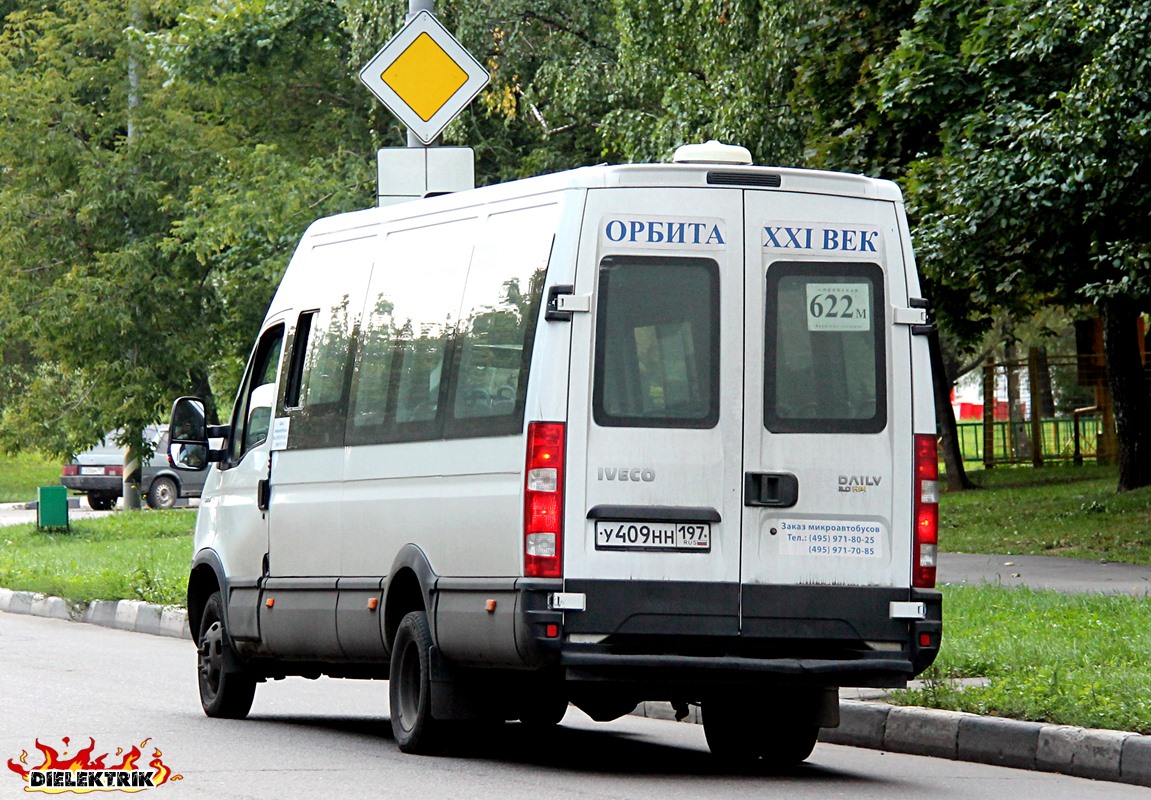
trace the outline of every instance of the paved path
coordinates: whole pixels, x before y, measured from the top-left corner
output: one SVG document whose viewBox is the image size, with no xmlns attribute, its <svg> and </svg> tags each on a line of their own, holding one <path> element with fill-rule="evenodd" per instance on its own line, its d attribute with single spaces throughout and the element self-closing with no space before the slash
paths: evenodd
<svg viewBox="0 0 1151 800">
<path fill-rule="evenodd" d="M 940 584 L 976 584 L 984 582 L 1006 586 L 1027 586 L 1037 589 L 1049 589 L 1067 593 L 1097 592 L 1111 594 L 1151 595 L 1151 566 L 1058 557 L 941 553 L 939 557 L 938 578 Z"/>
</svg>

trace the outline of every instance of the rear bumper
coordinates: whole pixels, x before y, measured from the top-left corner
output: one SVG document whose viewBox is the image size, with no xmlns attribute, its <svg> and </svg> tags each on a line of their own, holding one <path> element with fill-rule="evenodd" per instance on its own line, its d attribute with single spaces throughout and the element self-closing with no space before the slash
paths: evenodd
<svg viewBox="0 0 1151 800">
<path fill-rule="evenodd" d="M 933 591 L 871 587 L 817 586 L 748 586 L 741 592 L 736 584 L 622 581 L 568 581 L 563 591 L 586 597 L 586 610 L 564 612 L 558 661 L 568 680 L 683 686 L 774 683 L 872 687 L 900 687 L 928 667 L 938 654 L 942 630 L 940 593 Z M 922 603 L 923 618 L 892 617 L 892 603 Z"/>
<path fill-rule="evenodd" d="M 114 476 L 63 476 L 60 483 L 72 491 L 87 492 L 97 492 L 117 496 L 122 493 L 122 479 Z"/>
</svg>

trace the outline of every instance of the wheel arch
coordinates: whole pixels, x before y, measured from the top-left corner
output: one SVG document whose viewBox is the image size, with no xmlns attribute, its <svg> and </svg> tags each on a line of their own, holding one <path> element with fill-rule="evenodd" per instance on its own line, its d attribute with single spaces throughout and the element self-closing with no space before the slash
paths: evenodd
<svg viewBox="0 0 1151 800">
<path fill-rule="evenodd" d="M 189 576 L 187 595 L 187 607 L 189 628 L 193 639 L 197 645 L 204 607 L 213 593 L 219 591 L 223 598 L 222 609 L 226 629 L 228 629 L 227 610 L 228 605 L 224 590 L 226 585 L 223 567 L 218 555 L 213 550 L 205 550 L 196 554 Z"/>
<path fill-rule="evenodd" d="M 383 633 L 385 645 L 389 651 L 400 623 L 404 616 L 411 611 L 423 610 L 427 615 L 433 641 L 436 640 L 432 596 L 437 577 L 423 551 L 413 544 L 406 544 L 396 555 L 386 585 L 384 595 Z"/>
</svg>

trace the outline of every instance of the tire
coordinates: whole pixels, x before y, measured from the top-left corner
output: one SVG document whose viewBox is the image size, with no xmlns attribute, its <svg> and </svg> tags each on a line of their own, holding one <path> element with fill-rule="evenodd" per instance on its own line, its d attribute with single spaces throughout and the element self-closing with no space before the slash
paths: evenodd
<svg viewBox="0 0 1151 800">
<path fill-rule="evenodd" d="M 206 715 L 213 718 L 242 719 L 247 716 L 253 703 L 256 681 L 252 675 L 243 670 L 238 670 L 230 664 L 234 659 L 223 616 L 223 601 L 219 591 L 210 596 L 204 608 L 198 639 L 198 683 L 201 703 Z"/>
<path fill-rule="evenodd" d="M 88 504 L 92 510 L 101 511 L 111 510 L 114 506 L 117 498 L 115 495 L 109 495 L 97 493 L 89 493 L 87 496 Z"/>
<path fill-rule="evenodd" d="M 179 489 L 175 481 L 171 477 L 161 476 L 154 480 L 148 490 L 146 499 L 150 508 L 157 509 L 170 509 L 174 507 L 179 496 Z"/>
<path fill-rule="evenodd" d="M 807 759 L 813 751 L 818 736 L 819 726 L 800 723 L 773 712 L 769 704 L 762 707 L 728 698 L 717 698 L 704 703 L 702 712 L 705 737 L 712 754 L 724 763 L 734 767 L 754 766 L 771 770 L 785 769 L 797 765 Z"/>
<path fill-rule="evenodd" d="M 397 746 L 403 753 L 428 754 L 435 752 L 443 733 L 444 723 L 433 719 L 431 713 L 430 669 L 431 665 L 431 636 L 426 614 L 421 610 L 409 612 L 400 622 L 393 643 L 390 667 L 389 696 L 391 725 Z"/>
<path fill-rule="evenodd" d="M 559 724 L 565 716 L 568 706 L 567 698 L 563 694 L 543 695 L 528 708 L 521 709 L 519 721 L 526 727 L 536 730 L 545 730 L 553 728 Z"/>
</svg>

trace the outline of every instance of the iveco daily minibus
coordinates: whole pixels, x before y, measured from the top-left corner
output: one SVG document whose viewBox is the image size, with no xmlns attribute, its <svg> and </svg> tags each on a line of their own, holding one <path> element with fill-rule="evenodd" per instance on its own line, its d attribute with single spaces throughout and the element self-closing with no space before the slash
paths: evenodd
<svg viewBox="0 0 1151 800">
<path fill-rule="evenodd" d="M 201 401 L 183 397 L 174 407 L 172 459 L 183 468 L 210 469 L 199 512 L 188 594 L 203 707 L 210 717 L 244 717 L 259 681 L 290 675 L 390 679 L 390 720 L 401 751 L 428 752 L 454 719 L 485 719 L 554 725 L 571 702 L 596 720 L 616 719 L 647 699 L 700 705 L 708 746 L 723 759 L 787 765 L 808 757 L 820 727 L 838 724 L 838 687 L 900 687 L 933 662 L 941 640 L 941 602 L 934 588 L 937 521 L 937 456 L 926 320 L 900 191 L 891 183 L 847 174 L 752 166 L 746 149 L 709 143 L 681 148 L 674 163 L 586 168 L 317 220 L 305 231 L 269 308 L 227 425 L 207 426 Z"/>
</svg>

